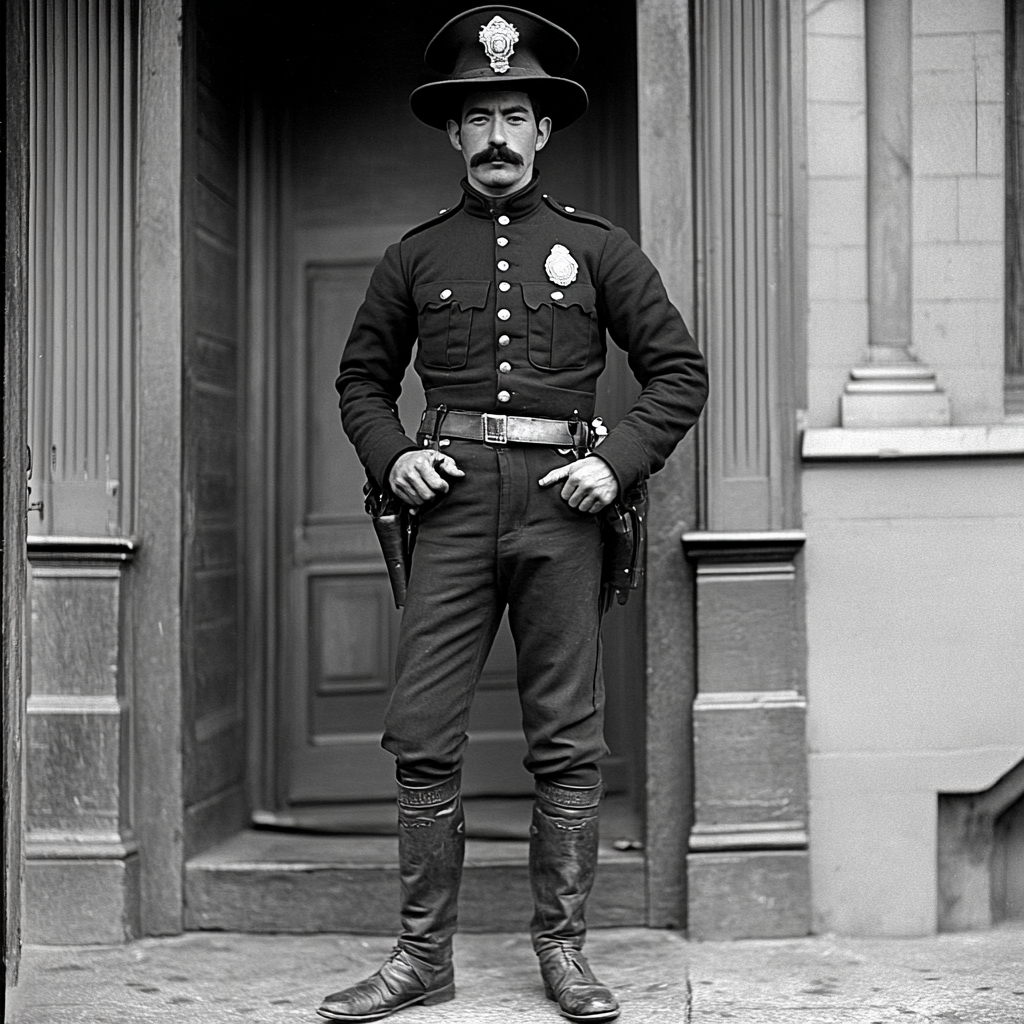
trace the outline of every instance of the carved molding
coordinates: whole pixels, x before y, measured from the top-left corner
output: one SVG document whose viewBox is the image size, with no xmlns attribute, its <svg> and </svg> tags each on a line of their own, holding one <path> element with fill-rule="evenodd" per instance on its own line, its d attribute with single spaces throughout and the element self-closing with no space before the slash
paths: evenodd
<svg viewBox="0 0 1024 1024">
<path fill-rule="evenodd" d="M 883 427 L 872 429 L 817 428 L 805 430 L 802 438 L 801 455 L 804 462 L 826 462 L 934 458 L 1021 457 L 1024 453 L 1024 424 L 1007 424 L 922 427 Z"/>
<path fill-rule="evenodd" d="M 687 558 L 703 568 L 713 565 L 717 566 L 757 562 L 768 562 L 791 563 L 806 541 L 806 533 L 801 530 L 779 530 L 771 531 L 693 531 L 682 534 L 683 549 Z"/>
<path fill-rule="evenodd" d="M 27 555 L 33 564 L 48 562 L 67 563 L 110 563 L 115 564 L 132 562 L 139 547 L 139 540 L 128 537 L 87 537 L 32 535 L 27 538 Z"/>
</svg>

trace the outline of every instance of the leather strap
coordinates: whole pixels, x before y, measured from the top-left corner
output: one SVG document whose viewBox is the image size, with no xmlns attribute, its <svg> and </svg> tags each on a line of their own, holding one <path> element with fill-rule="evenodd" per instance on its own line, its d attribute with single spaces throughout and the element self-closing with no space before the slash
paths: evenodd
<svg viewBox="0 0 1024 1024">
<path fill-rule="evenodd" d="M 448 410 L 441 415 L 436 409 L 427 409 L 423 415 L 418 433 L 419 438 L 427 439 L 434 435 L 440 418 L 440 436 L 496 444 L 519 443 L 534 443 L 566 448 L 585 446 L 587 442 L 587 423 L 576 422 L 577 438 L 573 434 L 570 421 L 453 410 Z"/>
</svg>

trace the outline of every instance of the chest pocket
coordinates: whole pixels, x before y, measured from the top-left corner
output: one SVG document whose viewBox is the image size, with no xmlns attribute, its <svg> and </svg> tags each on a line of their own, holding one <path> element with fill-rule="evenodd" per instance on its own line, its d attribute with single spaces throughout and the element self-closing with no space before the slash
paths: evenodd
<svg viewBox="0 0 1024 1024">
<path fill-rule="evenodd" d="M 596 291 L 587 284 L 573 284 L 564 288 L 546 283 L 522 283 L 524 300 L 527 307 L 528 331 L 528 354 L 530 362 L 536 368 L 548 370 L 580 369 L 586 366 L 598 332 L 595 308 Z M 560 293 L 564 296 L 559 300 L 552 297 L 552 293 Z"/>
<path fill-rule="evenodd" d="M 413 297 L 417 307 L 420 357 L 425 365 L 447 369 L 459 369 L 466 365 L 474 317 L 481 317 L 486 306 L 490 281 L 443 281 L 419 285 L 414 288 Z"/>
</svg>

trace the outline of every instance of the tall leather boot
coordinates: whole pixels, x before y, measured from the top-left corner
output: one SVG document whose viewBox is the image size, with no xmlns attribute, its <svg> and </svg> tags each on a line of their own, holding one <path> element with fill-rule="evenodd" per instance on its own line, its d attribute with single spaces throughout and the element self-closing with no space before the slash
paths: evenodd
<svg viewBox="0 0 1024 1024">
<path fill-rule="evenodd" d="M 582 951 L 586 934 L 585 905 L 594 881 L 598 848 L 598 808 L 602 787 L 570 788 L 538 780 L 531 832 L 529 867 L 535 910 L 530 929 L 548 998 L 557 1001 L 562 1017 L 587 1024 L 614 1020 L 620 1013 L 616 997 L 594 975 Z"/>
<path fill-rule="evenodd" d="M 465 841 L 463 812 L 460 795 L 460 775 L 430 789 L 399 786 L 399 853 L 401 888 L 401 934 L 389 959 L 375 974 L 347 989 L 328 995 L 317 1012 L 330 1020 L 354 1022 L 376 1021 L 411 1005 L 433 1005 L 453 999 L 455 992 L 451 942 L 457 925 L 457 899 L 461 879 Z"/>
</svg>

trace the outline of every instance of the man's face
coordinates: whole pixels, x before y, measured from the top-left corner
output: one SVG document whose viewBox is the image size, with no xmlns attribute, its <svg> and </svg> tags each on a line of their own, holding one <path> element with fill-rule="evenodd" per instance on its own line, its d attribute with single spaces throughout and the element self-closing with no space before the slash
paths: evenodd
<svg viewBox="0 0 1024 1024">
<path fill-rule="evenodd" d="M 453 148 L 462 152 L 471 184 L 485 195 L 499 196 L 511 193 L 528 183 L 532 177 L 535 153 L 546 145 L 551 129 L 550 119 L 544 116 L 537 124 L 529 97 L 524 92 L 483 91 L 470 95 L 464 103 L 460 124 L 450 119 L 446 125 Z"/>
</svg>

